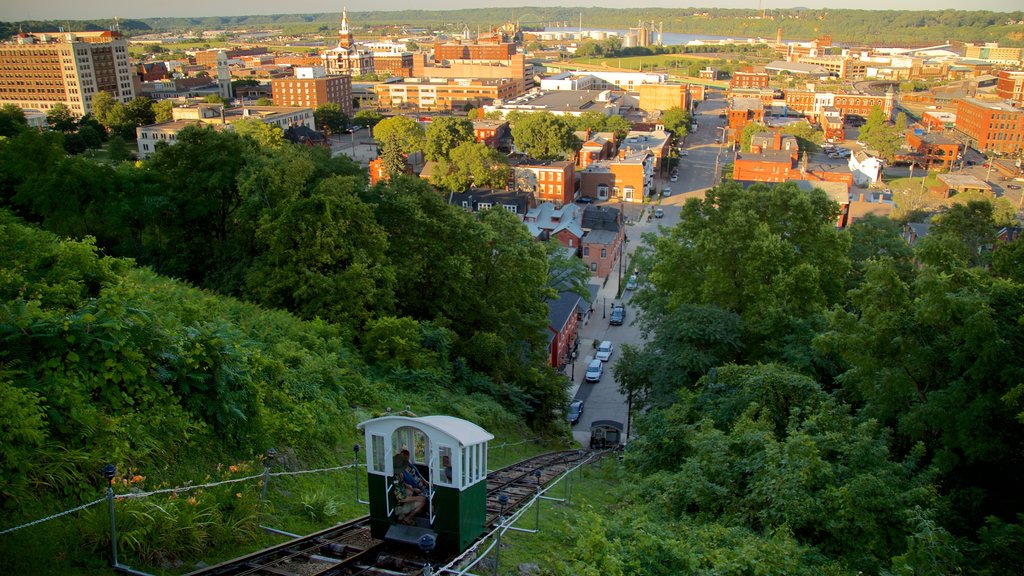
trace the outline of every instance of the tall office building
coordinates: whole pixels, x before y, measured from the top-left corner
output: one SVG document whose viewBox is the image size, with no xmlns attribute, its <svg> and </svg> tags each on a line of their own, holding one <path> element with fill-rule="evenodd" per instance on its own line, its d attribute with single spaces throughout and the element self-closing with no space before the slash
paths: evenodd
<svg viewBox="0 0 1024 576">
<path fill-rule="evenodd" d="M 0 104 L 13 104 L 26 109 L 48 110 L 59 102 L 64 103 L 76 117 L 90 113 L 92 97 L 99 91 L 106 91 L 119 101 L 126 103 L 135 97 L 126 41 L 115 31 L 96 32 L 46 33 L 18 34 L 12 42 L 0 44 Z"/>
</svg>

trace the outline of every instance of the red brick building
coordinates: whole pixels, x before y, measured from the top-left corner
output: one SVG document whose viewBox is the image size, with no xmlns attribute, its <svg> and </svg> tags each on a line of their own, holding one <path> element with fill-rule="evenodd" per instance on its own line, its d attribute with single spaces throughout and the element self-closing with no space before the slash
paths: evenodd
<svg viewBox="0 0 1024 576">
<path fill-rule="evenodd" d="M 554 161 L 542 162 L 527 158 L 512 159 L 512 180 L 509 185 L 510 189 L 533 194 L 538 203 L 549 201 L 558 206 L 573 202 L 575 191 L 575 168 L 573 162 L 567 161 Z"/>
<path fill-rule="evenodd" d="M 853 185 L 853 174 L 846 165 L 827 165 L 808 162 L 806 156 L 798 160 L 798 152 L 782 150 L 767 150 L 760 153 L 746 152 L 738 152 L 734 160 L 733 179 L 740 181 L 771 182 L 781 182 L 792 180 L 820 181 L 845 183 L 849 187 Z"/>
<path fill-rule="evenodd" d="M 734 72 L 729 83 L 729 88 L 750 89 L 750 88 L 757 89 L 768 88 L 769 84 L 769 75 L 765 72 Z"/>
<path fill-rule="evenodd" d="M 338 104 L 342 111 L 350 118 L 353 114 L 351 80 L 351 76 L 324 76 L 317 73 L 310 73 L 311 77 L 297 77 L 272 80 L 272 94 L 274 106 L 298 106 L 316 108 L 323 104 L 330 103 Z M 314 68 L 296 69 L 296 74 L 304 74 L 304 70 L 319 70 L 322 74 L 322 69 Z"/>
<path fill-rule="evenodd" d="M 445 60 L 509 60 L 516 52 L 516 44 L 507 42 L 497 42 L 493 43 L 434 43 L 434 62 L 439 63 Z"/>
<path fill-rule="evenodd" d="M 578 343 L 578 320 L 583 306 L 582 299 L 577 293 L 565 291 L 560 293 L 558 298 L 547 303 L 548 309 L 549 363 L 552 367 L 557 368 L 563 366 L 572 360 L 571 356 Z"/>
<path fill-rule="evenodd" d="M 956 122 L 956 130 L 968 138 L 973 146 L 979 150 L 1003 153 L 1015 153 L 1024 148 L 1024 111 L 1006 104 L 985 102 L 971 98 L 958 100 Z"/>
<path fill-rule="evenodd" d="M 894 96 L 891 92 L 884 95 L 854 94 L 790 90 L 785 92 L 785 100 L 786 106 L 790 111 L 799 113 L 811 117 L 816 117 L 824 109 L 830 107 L 837 109 L 842 116 L 855 115 L 861 116 L 866 118 L 874 107 L 879 107 L 888 119 L 892 119 L 894 108 Z"/>
<path fill-rule="evenodd" d="M 996 94 L 1001 99 L 1016 102 L 1018 106 L 1024 104 L 1024 71 L 1016 71 L 1004 70 L 999 72 L 996 87 Z"/>
<path fill-rule="evenodd" d="M 491 120 L 473 120 L 473 125 L 474 135 L 477 142 L 485 144 L 492 148 L 497 148 L 501 140 L 508 134 L 509 130 L 508 122 Z"/>
<path fill-rule="evenodd" d="M 946 171 L 950 170 L 956 161 L 961 147 L 958 142 L 940 133 L 917 133 L 913 130 L 908 130 L 905 137 L 908 145 L 914 150 L 914 154 L 906 159 L 923 165 L 930 169 Z"/>
<path fill-rule="evenodd" d="M 217 68 L 217 54 L 222 50 L 216 49 L 212 49 L 195 53 L 195 63 L 212 70 Z M 245 56 L 250 56 L 268 54 L 268 49 L 264 47 L 254 47 L 252 48 L 235 48 L 224 51 L 228 59 L 236 59 Z"/>
<path fill-rule="evenodd" d="M 373 67 L 376 74 L 386 73 L 393 77 L 411 77 L 413 73 L 413 63 L 414 61 L 412 53 L 373 53 Z"/>
<path fill-rule="evenodd" d="M 748 122 L 763 122 L 764 116 L 764 105 L 760 99 L 741 97 L 733 97 L 730 101 L 728 112 L 728 117 L 729 127 L 733 133 L 738 135 L 743 129 Z"/>
</svg>

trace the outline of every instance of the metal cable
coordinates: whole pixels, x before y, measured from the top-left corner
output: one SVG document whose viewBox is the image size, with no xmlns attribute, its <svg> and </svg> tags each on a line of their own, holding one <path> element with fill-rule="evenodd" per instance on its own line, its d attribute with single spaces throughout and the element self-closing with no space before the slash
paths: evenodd
<svg viewBox="0 0 1024 576">
<path fill-rule="evenodd" d="M 52 520 L 87 508 L 103 502 L 107 497 L 103 497 L 96 500 L 65 511 L 60 512 L 47 517 L 38 519 L 21 525 L 5 529 L 0 532 L 1 535 L 13 532 Z"/>
</svg>

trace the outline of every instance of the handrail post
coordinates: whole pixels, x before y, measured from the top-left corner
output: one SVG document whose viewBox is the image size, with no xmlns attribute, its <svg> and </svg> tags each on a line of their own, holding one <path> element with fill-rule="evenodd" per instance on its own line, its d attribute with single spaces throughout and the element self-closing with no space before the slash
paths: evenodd
<svg viewBox="0 0 1024 576">
<path fill-rule="evenodd" d="M 111 537 L 112 566 L 116 568 L 119 564 L 118 555 L 118 549 L 116 527 L 115 503 L 114 492 L 112 484 L 113 479 L 116 475 L 116 468 L 113 464 L 109 464 L 103 467 L 102 472 L 103 476 L 107 479 L 107 490 L 108 512 L 110 521 Z"/>
<path fill-rule="evenodd" d="M 261 490 L 260 502 L 258 510 L 257 525 L 262 527 L 262 516 L 267 495 L 270 476 L 271 461 L 276 457 L 276 449 L 270 447 L 266 453 L 265 467 L 263 480 L 263 484 Z"/>
</svg>

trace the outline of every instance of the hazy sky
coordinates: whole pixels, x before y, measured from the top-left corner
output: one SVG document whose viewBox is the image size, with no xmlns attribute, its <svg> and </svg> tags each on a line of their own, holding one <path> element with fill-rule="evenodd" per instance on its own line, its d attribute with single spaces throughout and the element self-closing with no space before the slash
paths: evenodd
<svg viewBox="0 0 1024 576">
<path fill-rule="evenodd" d="M 110 18 L 116 16 L 123 18 L 137 18 L 167 16 L 217 16 L 257 14 L 340 12 L 346 4 L 350 11 L 378 10 L 386 4 L 389 9 L 426 8 L 437 10 L 472 7 L 523 6 L 548 4 L 537 0 L 516 1 L 500 0 L 435 0 L 427 4 L 420 0 L 396 0 L 386 3 L 368 0 L 344 0 L 338 1 L 310 0 L 165 0 L 158 2 L 126 2 L 120 0 L 43 0 L 37 3 L 31 0 L 0 0 L 0 21 Z M 866 9 L 939 9 L 968 7 L 978 10 L 1015 11 L 1024 9 L 1021 0 L 882 0 L 860 0 L 855 7 Z M 557 6 L 652 7 L 675 7 L 712 6 L 724 8 L 757 8 L 758 0 L 684 0 L 680 2 L 653 0 L 635 0 L 625 3 L 620 0 L 553 0 L 552 4 Z M 836 2 L 824 0 L 762 0 L 765 8 L 798 6 L 839 8 Z"/>
</svg>

